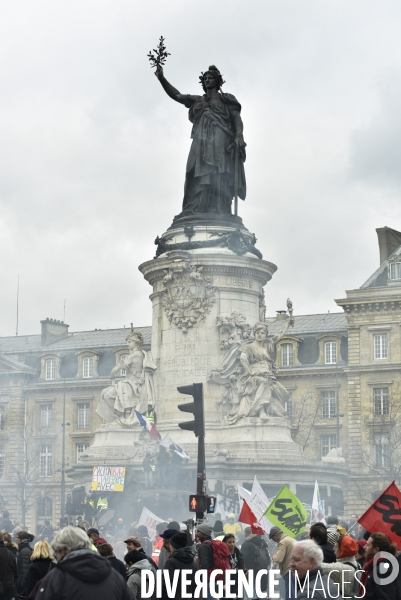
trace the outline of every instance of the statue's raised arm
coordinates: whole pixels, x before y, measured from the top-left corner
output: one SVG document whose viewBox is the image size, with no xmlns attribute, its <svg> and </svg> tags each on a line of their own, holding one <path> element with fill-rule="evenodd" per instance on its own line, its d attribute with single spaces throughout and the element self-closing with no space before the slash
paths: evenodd
<svg viewBox="0 0 401 600">
<path fill-rule="evenodd" d="M 168 82 L 164 75 L 163 66 L 158 66 L 155 71 L 155 75 L 159 80 L 163 88 L 169 97 L 178 102 L 185 105 L 187 102 L 188 95 L 183 95 L 175 88 Z"/>
<path fill-rule="evenodd" d="M 199 78 L 204 94 L 183 94 L 165 78 L 163 67 L 167 54 L 162 37 L 158 48 L 148 55 L 156 75 L 167 95 L 175 101 L 186 106 L 189 110 L 189 119 L 193 124 L 191 136 L 193 140 L 187 162 L 182 213 L 175 218 L 187 217 L 196 214 L 216 213 L 226 215 L 232 214 L 232 202 L 234 197 L 246 200 L 246 183 L 244 165 L 246 157 L 241 114 L 241 105 L 234 95 L 221 91 L 224 83 L 222 73 L 212 64 L 206 72 L 202 72 Z"/>
</svg>

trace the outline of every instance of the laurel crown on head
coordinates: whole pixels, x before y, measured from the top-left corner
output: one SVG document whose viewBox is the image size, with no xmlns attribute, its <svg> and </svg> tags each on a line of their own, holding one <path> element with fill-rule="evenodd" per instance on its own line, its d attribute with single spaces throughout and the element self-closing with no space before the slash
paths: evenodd
<svg viewBox="0 0 401 600">
<path fill-rule="evenodd" d="M 206 72 L 202 72 L 200 76 L 199 77 L 200 82 L 205 92 L 204 83 L 204 78 L 207 73 L 209 73 L 213 75 L 217 83 L 217 86 L 219 90 L 225 82 L 222 75 L 218 69 L 215 65 L 211 65 L 207 71 Z"/>
</svg>

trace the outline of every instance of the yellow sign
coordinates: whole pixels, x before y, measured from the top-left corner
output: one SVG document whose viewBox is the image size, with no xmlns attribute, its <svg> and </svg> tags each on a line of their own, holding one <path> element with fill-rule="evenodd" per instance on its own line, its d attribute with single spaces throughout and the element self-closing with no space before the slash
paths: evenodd
<svg viewBox="0 0 401 600">
<path fill-rule="evenodd" d="M 101 466 L 93 468 L 91 491 L 109 491 L 122 492 L 124 489 L 125 474 L 126 470 L 125 467 L 116 467 Z"/>
</svg>

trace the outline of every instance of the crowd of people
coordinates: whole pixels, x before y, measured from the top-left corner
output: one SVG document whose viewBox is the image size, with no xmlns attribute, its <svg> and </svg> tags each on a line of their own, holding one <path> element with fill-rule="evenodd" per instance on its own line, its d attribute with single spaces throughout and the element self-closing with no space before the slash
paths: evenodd
<svg viewBox="0 0 401 600">
<path fill-rule="evenodd" d="M 143 600 L 142 571 L 153 572 L 162 569 L 170 574 L 170 579 L 162 578 L 161 599 L 181 598 L 181 581 L 185 578 L 189 597 L 196 598 L 196 573 L 200 568 L 206 572 L 208 581 L 214 578 L 223 585 L 217 597 L 226 598 L 225 571 L 233 570 L 234 576 L 230 591 L 237 598 L 269 598 L 269 569 L 277 569 L 281 573 L 277 588 L 282 600 L 297 598 L 351 598 L 362 597 L 368 600 L 401 600 L 401 559 L 396 546 L 382 532 L 368 533 L 356 525 L 340 523 L 336 517 L 328 517 L 326 524 L 319 522 L 310 526 L 296 539 L 289 537 L 278 527 L 272 527 L 267 536 L 252 532 L 252 527 L 242 527 L 231 512 L 224 520 L 219 514 L 197 525 L 193 536 L 186 524 L 173 521 L 158 523 L 154 540 L 144 525 L 132 524 L 127 530 L 120 518 L 108 534 L 93 526 L 87 527 L 84 521 L 55 530 L 48 521 L 44 523 L 36 541 L 33 534 L 12 523 L 5 510 L 0 525 L 0 600 L 24 599 L 31 600 L 91 600 Z M 242 590 L 242 575 L 254 584 L 253 595 L 247 595 Z M 384 552 L 394 558 L 394 564 L 387 562 L 384 571 L 376 555 Z M 175 577 L 177 585 L 174 596 L 169 588 Z M 213 587 L 207 587 L 207 597 L 212 599 Z M 383 571 L 387 578 L 383 586 Z"/>
</svg>

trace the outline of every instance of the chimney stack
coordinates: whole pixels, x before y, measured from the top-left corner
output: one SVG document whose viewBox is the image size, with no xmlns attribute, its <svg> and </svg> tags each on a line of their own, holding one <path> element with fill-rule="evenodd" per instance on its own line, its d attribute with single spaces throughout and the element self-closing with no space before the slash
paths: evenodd
<svg viewBox="0 0 401 600">
<path fill-rule="evenodd" d="M 47 346 L 51 344 L 56 341 L 60 340 L 68 336 L 68 330 L 69 326 L 62 321 L 53 319 L 46 318 L 46 319 L 41 321 L 41 346 Z"/>
<path fill-rule="evenodd" d="M 388 227 L 384 227 L 382 228 L 377 228 L 376 230 L 378 237 L 380 256 L 380 265 L 401 245 L 401 233 L 395 230 Z"/>
</svg>

